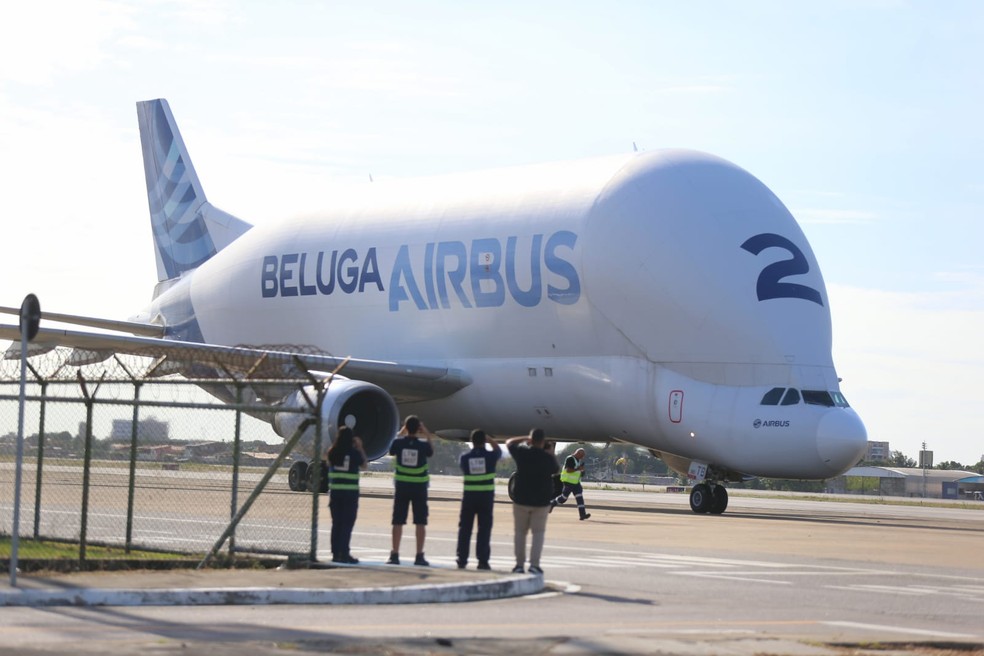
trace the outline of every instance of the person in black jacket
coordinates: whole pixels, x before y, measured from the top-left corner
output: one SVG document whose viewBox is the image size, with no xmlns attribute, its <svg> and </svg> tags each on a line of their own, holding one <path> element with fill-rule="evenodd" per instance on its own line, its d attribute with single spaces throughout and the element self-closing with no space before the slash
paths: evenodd
<svg viewBox="0 0 984 656">
<path fill-rule="evenodd" d="M 329 488 L 330 492 L 329 505 L 332 519 L 331 536 L 332 562 L 356 565 L 359 561 L 350 554 L 350 541 L 357 515 L 359 502 L 359 472 L 368 468 L 368 461 L 360 438 L 355 436 L 351 428 L 341 426 L 333 443 L 327 452 Z"/>
<path fill-rule="evenodd" d="M 513 573 L 523 573 L 526 560 L 526 534 L 532 532 L 529 573 L 542 574 L 540 560 L 545 538 L 546 525 L 551 501 L 554 495 L 553 475 L 560 469 L 554 456 L 545 449 L 546 442 L 543 430 L 535 427 L 528 436 L 520 436 L 507 439 L 506 445 L 516 464 L 513 513 L 514 519 L 514 543 L 516 562 Z"/>
</svg>

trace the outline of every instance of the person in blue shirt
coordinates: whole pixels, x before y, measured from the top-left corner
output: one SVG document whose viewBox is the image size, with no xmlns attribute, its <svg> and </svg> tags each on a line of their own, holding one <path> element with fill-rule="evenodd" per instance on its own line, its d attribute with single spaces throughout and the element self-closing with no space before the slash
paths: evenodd
<svg viewBox="0 0 984 656">
<path fill-rule="evenodd" d="M 429 479 L 428 458 L 433 456 L 433 447 L 427 437 L 437 437 L 429 432 L 417 416 L 411 415 L 406 418 L 404 424 L 390 448 L 389 454 L 394 456 L 394 474 L 395 488 L 392 521 L 392 549 L 387 564 L 400 564 L 399 551 L 403 527 L 406 523 L 411 505 L 416 532 L 416 557 L 413 565 L 429 566 L 429 562 L 424 557 L 424 546 L 428 513 L 428 489 Z"/>
<path fill-rule="evenodd" d="M 467 566 L 472 529 L 476 519 L 478 526 L 475 549 L 479 570 L 490 570 L 490 541 L 493 522 L 493 513 L 496 465 L 502 455 L 498 443 L 479 428 L 471 432 L 472 449 L 459 456 L 459 465 L 463 473 L 464 486 L 460 511 L 456 558 L 458 568 L 463 569 Z"/>
<path fill-rule="evenodd" d="M 333 443 L 327 452 L 329 488 L 329 506 L 332 519 L 331 536 L 332 562 L 356 565 L 359 561 L 350 554 L 350 540 L 358 512 L 359 496 L 359 472 L 368 468 L 368 461 L 360 438 L 354 435 L 352 429 L 346 426 L 341 426 Z"/>
</svg>

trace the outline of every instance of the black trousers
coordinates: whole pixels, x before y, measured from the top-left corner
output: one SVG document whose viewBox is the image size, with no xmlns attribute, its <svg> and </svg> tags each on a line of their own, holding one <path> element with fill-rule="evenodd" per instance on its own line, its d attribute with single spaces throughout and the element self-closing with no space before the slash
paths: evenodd
<svg viewBox="0 0 984 656">
<path fill-rule="evenodd" d="M 350 555 L 350 541 L 357 515 L 359 500 L 359 492 L 355 490 L 330 490 L 329 505 L 332 519 L 331 536 L 331 548 L 333 557 L 344 557 Z"/>
<path fill-rule="evenodd" d="M 553 505 L 565 504 L 572 491 L 575 497 L 580 517 L 586 516 L 586 509 L 583 497 L 583 488 L 581 483 L 570 483 L 564 482 L 561 494 L 556 497 L 552 502 Z"/>
<path fill-rule="evenodd" d="M 473 525 L 477 517 L 476 555 L 479 563 L 488 563 L 490 556 L 490 541 L 493 522 L 494 491 L 484 491 L 478 492 L 470 491 L 463 494 L 460 512 L 457 548 L 457 563 L 462 564 L 467 564 L 470 548 L 470 543 Z"/>
</svg>

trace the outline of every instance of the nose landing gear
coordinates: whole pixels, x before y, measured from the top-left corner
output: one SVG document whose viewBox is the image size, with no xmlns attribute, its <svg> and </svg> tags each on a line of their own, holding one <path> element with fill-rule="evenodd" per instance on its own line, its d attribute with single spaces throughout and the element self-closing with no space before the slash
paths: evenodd
<svg viewBox="0 0 984 656">
<path fill-rule="evenodd" d="M 721 484 L 714 482 L 704 482 L 693 486 L 690 496 L 690 505 L 693 512 L 700 514 L 721 514 L 726 510 L 728 503 L 728 494 L 726 488 Z"/>
</svg>

